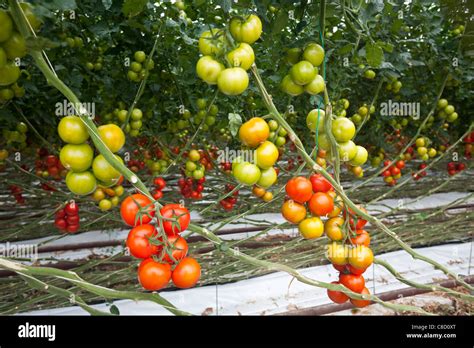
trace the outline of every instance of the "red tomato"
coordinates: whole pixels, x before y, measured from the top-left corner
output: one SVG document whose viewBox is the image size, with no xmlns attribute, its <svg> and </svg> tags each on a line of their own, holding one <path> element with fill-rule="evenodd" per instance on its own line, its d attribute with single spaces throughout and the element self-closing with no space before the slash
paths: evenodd
<svg viewBox="0 0 474 348">
<path fill-rule="evenodd" d="M 405 162 L 402 160 L 400 160 L 396 162 L 396 167 L 401 170 L 402 169 L 405 167 Z"/>
<path fill-rule="evenodd" d="M 330 290 L 328 288 L 327 293 L 328 297 L 334 302 L 340 304 L 345 303 L 349 298 L 347 295 L 342 292 L 338 291 Z M 333 281 L 332 284 L 340 284 L 339 282 Z"/>
<path fill-rule="evenodd" d="M 160 213 L 163 218 L 163 228 L 168 235 L 174 235 L 186 230 L 190 222 L 190 215 L 188 210 L 183 206 L 179 204 L 166 204 L 160 211 Z M 165 219 L 177 219 L 177 221 L 167 220 Z"/>
<path fill-rule="evenodd" d="M 79 206 L 75 202 L 71 202 L 67 204 L 64 209 L 67 215 L 77 215 L 79 211 Z"/>
<path fill-rule="evenodd" d="M 360 308 L 365 307 L 369 305 L 371 301 L 370 300 L 366 300 L 350 299 L 350 302 L 356 307 Z M 361 294 L 369 295 L 370 293 L 368 289 L 364 287 L 364 288 L 361 292 Z"/>
<path fill-rule="evenodd" d="M 347 267 L 346 267 L 347 265 L 342 265 L 332 264 L 334 268 L 340 272 L 344 273 L 347 269 Z"/>
<path fill-rule="evenodd" d="M 54 223 L 56 227 L 60 230 L 66 230 L 67 224 L 66 220 L 64 218 L 58 217 L 60 218 L 56 218 Z"/>
<path fill-rule="evenodd" d="M 152 219 L 155 213 L 153 204 L 149 198 L 142 194 L 134 194 L 129 196 L 123 200 L 120 211 L 123 221 L 127 224 L 131 226 L 135 226 L 149 223 Z"/>
<path fill-rule="evenodd" d="M 79 221 L 80 219 L 78 215 L 68 215 L 66 218 L 66 220 L 69 226 L 70 225 L 74 225 L 79 224 Z"/>
<path fill-rule="evenodd" d="M 188 245 L 186 241 L 183 237 L 177 236 L 172 236 L 168 238 L 169 247 L 172 249 L 172 256 L 174 260 L 178 261 L 186 257 L 188 250 Z M 172 264 L 175 263 L 170 256 L 166 253 L 165 252 L 163 259 L 165 261 Z"/>
<path fill-rule="evenodd" d="M 401 173 L 400 169 L 399 168 L 395 166 L 396 167 L 391 167 L 390 170 L 391 175 L 394 176 L 395 176 Z"/>
<path fill-rule="evenodd" d="M 320 174 L 314 174 L 310 176 L 311 185 L 312 183 L 312 188 L 315 193 L 318 192 L 327 192 L 332 189 L 332 186 L 330 182 Z"/>
<path fill-rule="evenodd" d="M 66 213 L 64 209 L 60 209 L 62 210 L 57 211 L 55 215 L 56 219 L 60 218 L 64 218 L 66 215 Z"/>
<path fill-rule="evenodd" d="M 200 277 L 201 273 L 201 268 L 198 262 L 194 259 L 189 257 L 185 257 L 185 258 L 181 260 L 173 271 L 172 276 L 173 283 L 179 288 L 189 288 L 195 285 L 198 281 Z"/>
<path fill-rule="evenodd" d="M 311 182 L 307 179 L 301 176 L 290 179 L 286 185 L 286 191 L 289 197 L 296 202 L 301 203 L 306 202 L 311 199 L 312 193 L 312 186 Z"/>
<path fill-rule="evenodd" d="M 158 177 L 154 179 L 154 184 L 158 190 L 162 190 L 166 185 L 166 181 L 162 178 L 160 177 Z"/>
<path fill-rule="evenodd" d="M 355 275 L 359 275 L 363 274 L 366 270 L 366 268 L 362 269 L 356 268 L 353 266 L 349 264 L 347 266 L 348 271 L 353 274 Z"/>
<path fill-rule="evenodd" d="M 153 196 L 154 199 L 157 200 L 161 199 L 163 196 L 163 192 L 160 190 L 155 190 L 152 196 Z"/>
<path fill-rule="evenodd" d="M 352 244 L 357 245 L 364 245 L 368 247 L 370 244 L 370 236 L 368 232 L 360 229 L 361 230 L 356 230 L 356 236 L 351 237 L 351 240 Z"/>
<path fill-rule="evenodd" d="M 366 224 L 367 222 L 368 221 L 361 218 L 359 218 L 354 214 L 353 210 L 349 208 L 350 217 L 349 221 L 351 228 L 358 230 L 361 230 Z M 360 206 L 358 206 L 359 209 L 366 213 L 367 211 L 366 209 Z M 344 217 L 346 217 L 346 210 L 344 210 Z"/>
<path fill-rule="evenodd" d="M 79 224 L 71 224 L 66 227 L 66 231 L 69 233 L 73 233 L 77 232 L 79 228 Z"/>
<path fill-rule="evenodd" d="M 313 194 L 309 202 L 309 207 L 312 214 L 320 216 L 324 216 L 332 212 L 334 208 L 334 201 L 332 197 L 328 194 L 323 192 L 318 192 Z"/>
<path fill-rule="evenodd" d="M 129 233 L 127 239 L 126 244 L 129 249 L 130 253 L 135 257 L 145 259 L 157 254 L 161 248 L 161 246 L 155 245 L 150 242 L 150 238 L 156 238 L 157 232 L 154 226 L 149 224 L 145 224 L 134 227 Z"/>
<path fill-rule="evenodd" d="M 138 277 L 141 284 L 145 290 L 156 291 L 166 286 L 171 278 L 171 266 L 166 263 L 159 263 L 153 260 L 151 257 L 142 261 L 138 269 Z"/>
<path fill-rule="evenodd" d="M 355 292 L 360 293 L 365 287 L 365 282 L 364 278 L 360 275 L 348 274 L 343 274 L 341 273 L 339 277 L 339 282 L 345 286 L 349 289 Z"/>
</svg>

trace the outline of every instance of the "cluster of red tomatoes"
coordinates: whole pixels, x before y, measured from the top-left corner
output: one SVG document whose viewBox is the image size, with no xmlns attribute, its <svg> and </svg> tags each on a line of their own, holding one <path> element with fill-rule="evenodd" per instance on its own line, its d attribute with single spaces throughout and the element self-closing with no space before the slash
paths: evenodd
<svg viewBox="0 0 474 348">
<path fill-rule="evenodd" d="M 223 209 L 227 211 L 231 211 L 236 203 L 237 203 L 237 197 L 239 193 L 238 189 L 234 192 L 233 192 L 231 196 L 227 197 L 219 202 L 219 203 L 223 208 Z M 228 193 L 235 189 L 235 186 L 231 184 L 227 184 L 225 187 L 226 193 Z"/>
<path fill-rule="evenodd" d="M 473 151 L 474 135 L 474 131 L 471 131 L 463 140 L 463 141 L 465 144 L 465 152 L 464 154 L 467 159 L 470 159 L 472 155 Z"/>
<path fill-rule="evenodd" d="M 13 195 L 15 199 L 17 204 L 24 204 L 25 202 L 25 200 L 22 194 L 22 188 L 16 185 L 10 185 L 10 191 L 12 195 Z"/>
<path fill-rule="evenodd" d="M 158 200 L 162 198 L 163 197 L 163 193 L 162 191 L 166 186 L 166 181 L 161 177 L 156 177 L 155 179 L 154 177 L 153 183 L 155 186 L 155 190 L 154 190 L 152 195 L 155 200 Z"/>
<path fill-rule="evenodd" d="M 192 178 L 180 178 L 178 181 L 178 185 L 180 189 L 180 193 L 182 194 L 184 198 L 201 199 L 202 199 L 202 193 L 204 189 L 204 183 L 207 179 L 204 177 L 199 178 L 201 179 L 195 180 Z"/>
<path fill-rule="evenodd" d="M 466 167 L 465 163 L 459 162 L 449 162 L 447 165 L 447 170 L 449 175 L 452 176 L 466 169 Z"/>
<path fill-rule="evenodd" d="M 231 174 L 232 168 L 232 163 L 228 161 L 224 161 L 226 162 L 221 162 L 220 164 L 223 171 L 227 174 Z"/>
<path fill-rule="evenodd" d="M 199 280 L 201 273 L 201 268 L 198 262 L 193 258 L 187 257 L 188 247 L 186 240 L 178 234 L 186 230 L 190 222 L 190 215 L 188 210 L 180 204 L 167 204 L 160 209 L 159 214 L 163 220 L 156 227 L 151 223 L 155 214 L 154 204 L 147 196 L 138 193 L 128 197 L 121 203 L 121 217 L 126 224 L 133 227 L 128 235 L 126 244 L 132 256 L 143 259 L 138 268 L 138 279 L 145 290 L 156 291 L 162 289 L 172 280 L 175 286 L 179 288 L 188 288 L 194 286 Z"/>
<path fill-rule="evenodd" d="M 56 212 L 54 224 L 59 231 L 70 233 L 76 233 L 79 229 L 80 226 L 79 221 L 80 221 L 79 214 L 79 208 L 78 204 L 73 201 L 65 205 L 65 207 Z"/>
<path fill-rule="evenodd" d="M 132 171 L 136 173 L 141 170 L 144 169 L 145 165 L 145 162 L 143 161 L 138 160 L 134 159 L 130 159 L 127 163 L 127 167 Z"/>
<path fill-rule="evenodd" d="M 426 170 L 424 170 L 427 166 L 427 164 L 423 163 L 421 163 L 418 167 L 418 171 L 420 171 L 420 173 L 412 173 L 414 180 L 419 180 L 423 177 L 427 176 L 427 174 Z"/>
<path fill-rule="evenodd" d="M 402 175 L 402 169 L 405 168 L 405 161 L 401 160 L 392 163 L 390 160 L 385 160 L 383 163 L 384 167 L 390 166 L 381 174 L 383 176 L 385 183 L 386 183 L 390 186 L 392 186 L 396 185 L 397 181 Z"/>
<path fill-rule="evenodd" d="M 49 154 L 46 149 L 40 149 L 37 153 L 39 158 L 35 162 L 35 174 L 40 177 L 45 178 L 51 177 L 56 180 L 60 180 L 61 178 L 66 176 L 67 171 L 62 164 L 57 156 Z"/>
</svg>

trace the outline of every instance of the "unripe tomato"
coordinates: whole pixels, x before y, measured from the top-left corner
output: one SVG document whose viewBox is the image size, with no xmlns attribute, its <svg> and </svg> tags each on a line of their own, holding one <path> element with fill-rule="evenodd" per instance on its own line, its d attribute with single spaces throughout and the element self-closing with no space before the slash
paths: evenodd
<svg viewBox="0 0 474 348">
<path fill-rule="evenodd" d="M 302 49 L 300 48 L 291 48 L 287 50 L 285 58 L 286 61 L 291 64 L 295 64 L 299 62 L 301 60 L 300 58 L 302 53 Z"/>
<path fill-rule="evenodd" d="M 324 232 L 326 233 L 327 237 L 334 241 L 341 241 L 345 238 L 345 234 L 343 230 L 342 231 L 342 227 L 344 224 L 344 219 L 341 217 L 333 217 L 326 221 L 324 225 Z"/>
<path fill-rule="evenodd" d="M 35 32 L 39 29 L 42 24 L 42 21 L 36 17 L 33 11 L 33 7 L 29 3 L 25 2 L 20 2 L 20 5 L 28 21 Z"/>
<path fill-rule="evenodd" d="M 122 148 L 125 143 L 125 135 L 120 127 L 114 124 L 103 125 L 98 127 L 98 132 L 100 137 L 105 144 L 111 152 L 116 153 Z"/>
<path fill-rule="evenodd" d="M 26 42 L 22 35 L 21 34 L 17 32 L 13 32 L 13 33 L 7 41 L 3 43 L 3 47 L 9 59 L 12 60 L 16 58 L 23 58 L 27 53 Z"/>
<path fill-rule="evenodd" d="M 340 291 L 337 291 L 328 289 L 327 292 L 328 297 L 334 302 L 340 304 L 347 302 L 347 301 L 349 298 L 346 294 Z M 330 283 L 339 285 L 340 283 L 336 281 L 334 281 Z"/>
<path fill-rule="evenodd" d="M 218 87 L 221 92 L 227 95 L 238 95 L 242 93 L 247 89 L 249 82 L 248 74 L 244 69 L 237 67 L 235 68 L 229 68 L 224 70 L 220 73 L 218 77 L 217 82 Z"/>
<path fill-rule="evenodd" d="M 260 145 L 258 147 L 255 151 L 255 163 L 262 169 L 267 169 L 273 166 L 276 162 L 279 156 L 279 153 L 277 148 L 273 143 L 269 141 L 265 141 Z"/>
<path fill-rule="evenodd" d="M 306 118 L 306 124 L 309 129 L 313 132 L 316 132 L 316 128 L 318 125 L 318 134 L 323 134 L 325 131 L 324 127 L 325 119 L 325 111 L 321 109 L 312 109 L 308 114 Z M 319 124 L 318 121 L 318 116 L 319 118 Z"/>
<path fill-rule="evenodd" d="M 259 168 L 254 164 L 247 162 L 242 162 L 236 164 L 232 171 L 235 178 L 241 183 L 245 185 L 252 185 L 256 184 L 259 180 L 261 176 L 261 172 Z"/>
<path fill-rule="evenodd" d="M 318 192 L 313 194 L 309 202 L 309 207 L 312 214 L 319 216 L 324 216 L 328 214 L 333 210 L 334 206 L 334 200 L 328 193 Z"/>
<path fill-rule="evenodd" d="M 140 282 L 144 289 L 151 291 L 156 291 L 161 289 L 166 286 L 169 282 L 171 278 L 171 266 L 167 263 L 159 263 L 155 261 L 151 258 L 149 258 L 142 261 L 138 269 L 138 278 Z"/>
<path fill-rule="evenodd" d="M 364 72 L 364 77 L 368 79 L 374 79 L 376 75 L 376 74 L 373 70 L 369 69 Z"/>
<path fill-rule="evenodd" d="M 255 56 L 254 52 L 252 48 L 249 44 L 245 43 L 240 43 L 235 49 L 231 51 L 227 54 L 227 58 L 231 65 L 235 67 L 240 67 L 247 71 L 251 67 L 255 60 Z"/>
<path fill-rule="evenodd" d="M 319 66 L 323 62 L 325 53 L 324 50 L 319 44 L 315 43 L 309 43 L 304 50 L 303 55 L 303 59 L 310 62 L 313 66 Z"/>
<path fill-rule="evenodd" d="M 218 55 L 222 52 L 223 48 L 224 38 L 222 30 L 216 29 L 212 29 L 208 31 L 204 31 L 201 35 L 199 39 L 199 44 L 198 42 L 200 52 L 205 56 L 210 55 Z"/>
<path fill-rule="evenodd" d="M 172 280 L 176 287 L 181 288 L 189 288 L 194 286 L 199 281 L 201 274 L 201 268 L 198 262 L 194 259 L 190 257 L 186 257 L 180 261 L 172 273 Z"/>
<path fill-rule="evenodd" d="M 353 267 L 360 269 L 365 269 L 371 265 L 373 261 L 373 255 L 372 250 L 364 245 L 358 245 L 350 250 L 348 261 Z"/>
<path fill-rule="evenodd" d="M 3 68 L 7 63 L 7 56 L 5 51 L 1 46 L 0 49 L 0 68 Z"/>
<path fill-rule="evenodd" d="M 277 175 L 276 171 L 273 167 L 269 167 L 269 168 L 262 170 L 261 173 L 260 179 L 258 180 L 257 185 L 264 188 L 268 188 L 273 185 L 276 181 L 277 179 Z"/>
<path fill-rule="evenodd" d="M 324 225 L 320 218 L 318 217 L 309 217 L 311 218 L 306 218 L 299 223 L 298 228 L 301 235 L 306 239 L 311 239 L 318 238 L 322 236 L 324 232 Z"/>
<path fill-rule="evenodd" d="M 210 56 L 202 56 L 198 61 L 196 67 L 197 76 L 207 83 L 212 85 L 217 84 L 217 80 L 219 75 L 225 68 L 223 64 L 214 59 Z"/>
<path fill-rule="evenodd" d="M 12 62 L 8 63 L 2 67 L 0 67 L 0 86 L 5 86 L 10 85 L 16 82 L 20 76 L 20 68 L 17 66 Z"/>
<path fill-rule="evenodd" d="M 268 191 L 262 196 L 262 200 L 266 202 L 270 202 L 273 198 L 273 193 Z"/>
<path fill-rule="evenodd" d="M 268 139 L 270 132 L 267 122 L 263 119 L 259 117 L 254 117 L 246 122 L 240 127 L 239 132 L 239 138 L 242 143 L 248 147 L 253 148 L 257 146 Z"/>
<path fill-rule="evenodd" d="M 94 158 L 92 165 L 93 172 L 97 179 L 107 184 L 114 182 L 118 180 L 121 174 L 110 164 L 102 154 L 100 154 Z M 114 155 L 116 159 L 123 163 L 123 161 L 121 157 L 117 155 Z"/>
<path fill-rule="evenodd" d="M 91 172 L 87 171 L 77 173 L 70 171 L 66 176 L 66 184 L 69 190 L 73 193 L 79 195 L 87 195 L 93 192 L 96 188 L 96 178 Z"/>
<path fill-rule="evenodd" d="M 318 139 L 318 147 L 323 150 L 329 153 L 330 153 L 331 147 L 331 145 L 328 135 L 323 133 L 324 134 L 319 134 Z M 355 148 L 355 143 L 354 146 Z"/>
<path fill-rule="evenodd" d="M 354 137 L 356 130 L 355 126 L 353 122 L 347 118 L 343 117 L 338 117 L 340 118 L 335 119 L 332 124 L 332 132 L 336 141 L 339 142 L 346 142 L 350 140 Z"/>
<path fill-rule="evenodd" d="M 260 38 L 262 31 L 262 24 L 258 16 L 252 14 L 244 19 L 237 17 L 232 18 L 229 25 L 230 31 L 232 36 L 236 41 L 251 44 L 258 40 Z"/>
<path fill-rule="evenodd" d="M 364 300 L 354 299 L 350 299 L 350 301 L 355 307 L 362 308 L 367 306 L 372 302 L 369 300 Z M 365 287 L 364 288 L 360 293 L 360 294 L 365 295 L 370 295 L 370 294 L 369 290 Z"/>
<path fill-rule="evenodd" d="M 280 85 L 281 90 L 286 93 L 292 96 L 297 96 L 303 93 L 305 91 L 304 90 L 303 86 L 299 85 L 294 82 L 293 81 L 290 75 L 288 73 L 283 79 Z"/>
<path fill-rule="evenodd" d="M 305 85 L 311 82 L 317 75 L 317 71 L 311 63 L 305 60 L 303 60 L 292 66 L 290 70 L 290 75 L 294 83 L 300 85 Z"/>
<path fill-rule="evenodd" d="M 327 250 L 327 254 L 326 254 L 329 261 L 335 265 L 341 266 L 347 264 L 347 258 L 348 250 L 347 246 L 340 243 L 335 242 L 331 242 L 333 243 L 328 244 Z"/>
<path fill-rule="evenodd" d="M 444 109 L 447 105 L 448 107 L 448 100 L 443 98 L 444 99 L 439 99 L 437 105 L 438 109 Z"/>
<path fill-rule="evenodd" d="M 11 36 L 13 32 L 13 22 L 7 11 L 0 9 L 0 42 L 4 42 L 8 40 Z"/>
<path fill-rule="evenodd" d="M 318 94 L 324 91 L 325 86 L 325 82 L 322 76 L 318 74 L 313 80 L 304 86 L 304 91 L 312 95 Z"/>
<path fill-rule="evenodd" d="M 339 153 L 339 155 L 342 161 L 346 162 L 351 160 L 356 156 L 357 152 L 357 148 L 355 144 L 352 140 L 350 140 L 342 143 L 338 143 Z"/>
<path fill-rule="evenodd" d="M 102 211 L 107 211 L 111 209 L 113 205 L 111 200 L 107 199 L 102 199 L 99 203 L 99 209 Z"/>
<path fill-rule="evenodd" d="M 285 186 L 286 192 L 290 198 L 296 202 L 300 203 L 304 203 L 310 200 L 313 194 L 312 189 L 312 185 L 310 181 L 304 177 L 301 176 L 290 179 Z"/>
<path fill-rule="evenodd" d="M 71 170 L 75 172 L 82 172 L 86 170 L 91 166 L 93 158 L 93 149 L 87 144 L 85 143 L 77 145 L 72 144 L 68 144 L 63 147 L 60 152 L 60 160 L 63 166 L 67 169 Z"/>
<path fill-rule="evenodd" d="M 288 200 L 287 201 L 286 200 L 282 206 L 281 211 L 281 212 L 284 218 L 288 221 L 294 224 L 298 224 L 300 222 L 304 219 L 305 219 L 307 211 L 306 210 L 305 206 L 296 202 L 292 200 Z"/>
<path fill-rule="evenodd" d="M 132 226 L 137 226 L 143 224 L 148 224 L 152 219 L 155 213 L 153 204 L 151 200 L 146 196 L 142 194 L 133 194 L 124 199 L 121 205 L 120 213 L 123 220 L 127 225 Z M 139 210 L 141 215 L 138 214 Z"/>
<path fill-rule="evenodd" d="M 360 166 L 364 164 L 367 160 L 368 158 L 368 154 L 367 150 L 363 147 L 359 145 L 357 145 L 356 148 L 356 155 L 350 160 L 350 164 L 354 166 Z"/>
</svg>

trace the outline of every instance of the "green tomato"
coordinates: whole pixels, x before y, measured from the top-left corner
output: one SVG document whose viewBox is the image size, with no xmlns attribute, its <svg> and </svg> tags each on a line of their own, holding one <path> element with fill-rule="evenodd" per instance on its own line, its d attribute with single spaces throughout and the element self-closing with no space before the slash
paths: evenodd
<svg viewBox="0 0 474 348">
<path fill-rule="evenodd" d="M 94 158 L 92 165 L 92 169 L 93 173 L 97 179 L 103 182 L 108 183 L 116 181 L 120 178 L 120 172 L 115 169 L 106 159 L 102 154 L 100 154 Z M 114 155 L 116 159 L 123 163 L 123 161 L 121 157 L 117 155 Z"/>
<path fill-rule="evenodd" d="M 202 56 L 198 61 L 196 65 L 196 70 L 198 77 L 207 83 L 212 85 L 217 84 L 218 78 L 221 73 L 225 68 L 223 64 L 214 59 L 210 56 Z"/>
<path fill-rule="evenodd" d="M 66 184 L 69 190 L 73 193 L 77 195 L 87 195 L 92 193 L 96 189 L 97 183 L 95 176 L 89 171 L 86 171 L 78 173 L 70 171 L 66 176 Z"/>
<path fill-rule="evenodd" d="M 356 129 L 354 123 L 350 120 L 346 118 L 341 117 L 336 119 L 335 119 L 332 124 L 332 132 L 337 142 L 345 142 L 351 140 L 355 135 Z"/>
<path fill-rule="evenodd" d="M 300 59 L 302 52 L 301 48 L 292 48 L 287 50 L 285 60 L 292 65 L 297 63 L 301 60 Z"/>
<path fill-rule="evenodd" d="M 278 122 L 275 120 L 269 120 L 268 123 L 268 125 L 270 129 L 270 131 L 274 131 L 273 132 L 277 130 L 279 126 Z"/>
<path fill-rule="evenodd" d="M 28 129 L 27 125 L 23 122 L 19 122 L 16 127 L 16 130 L 23 134 L 27 132 L 28 130 Z"/>
<path fill-rule="evenodd" d="M 363 147 L 359 145 L 357 145 L 356 148 L 356 155 L 350 160 L 350 164 L 354 166 L 360 166 L 364 164 L 367 160 L 368 158 L 368 154 L 367 150 Z"/>
<path fill-rule="evenodd" d="M 376 74 L 373 70 L 369 69 L 364 72 L 364 77 L 368 79 L 374 79 L 376 75 Z"/>
<path fill-rule="evenodd" d="M 13 22 L 7 11 L 0 9 L 0 42 L 4 42 L 8 40 L 12 34 L 13 32 Z"/>
<path fill-rule="evenodd" d="M 283 79 L 280 86 L 281 90 L 286 93 L 292 96 L 297 96 L 303 93 L 304 91 L 304 87 L 295 83 L 294 83 L 290 75 L 286 75 Z"/>
<path fill-rule="evenodd" d="M 207 126 L 211 126 L 215 124 L 216 120 L 217 119 L 213 116 L 207 116 L 205 119 L 205 123 Z"/>
<path fill-rule="evenodd" d="M 308 114 L 306 118 L 306 124 L 309 129 L 313 132 L 316 132 L 316 127 L 318 124 L 318 134 L 322 134 L 325 133 L 325 126 L 324 128 L 325 120 L 325 111 L 321 109 L 312 109 Z M 319 115 L 319 125 L 318 122 L 318 113 Z"/>
<path fill-rule="evenodd" d="M 303 53 L 303 59 L 310 62 L 313 66 L 319 66 L 323 62 L 325 53 L 324 50 L 319 44 L 315 43 L 311 43 L 306 46 L 306 47 Z"/>
<path fill-rule="evenodd" d="M 277 179 L 277 175 L 276 171 L 273 167 L 269 167 L 269 168 L 262 170 L 261 173 L 260 179 L 258 180 L 257 185 L 264 188 L 268 188 L 273 185 L 276 181 Z"/>
<path fill-rule="evenodd" d="M 76 172 L 82 172 L 86 170 L 91 166 L 93 158 L 93 150 L 88 144 L 84 143 L 85 144 L 74 145 L 76 144 L 68 144 L 63 147 L 60 152 L 60 160 L 64 167 L 69 170 Z"/>
<path fill-rule="evenodd" d="M 77 145 L 81 144 L 88 140 L 89 136 L 87 129 L 83 121 L 77 116 L 67 116 L 62 118 L 58 125 L 58 132 L 60 137 L 64 142 Z"/>
<path fill-rule="evenodd" d="M 7 101 L 13 99 L 15 96 L 15 94 L 13 90 L 9 88 L 3 88 L 5 89 L 0 89 L 0 101 Z"/>
<path fill-rule="evenodd" d="M 324 133 L 318 135 L 318 147 L 326 151 L 330 151 L 331 147 L 329 137 L 325 134 Z"/>
<path fill-rule="evenodd" d="M 219 110 L 217 106 L 218 105 L 213 104 L 213 106 L 212 104 L 209 110 L 209 115 L 214 116 L 216 116 L 218 114 L 218 110 Z"/>
<path fill-rule="evenodd" d="M 292 66 L 290 70 L 290 75 L 294 83 L 301 85 L 305 85 L 311 82 L 316 76 L 317 72 L 313 65 L 309 61 L 303 60 Z"/>
<path fill-rule="evenodd" d="M 16 82 L 20 76 L 20 70 L 18 66 L 16 66 L 13 62 L 9 62 L 11 63 L 8 63 L 2 67 L 0 67 L 0 86 L 7 86 L 12 84 Z"/>
<path fill-rule="evenodd" d="M 450 105 L 447 105 L 444 109 L 445 114 L 449 116 L 451 114 L 455 111 L 455 110 L 454 106 Z"/>
<path fill-rule="evenodd" d="M 250 186 L 256 184 L 260 178 L 261 172 L 257 165 L 246 162 L 242 162 L 235 165 L 233 169 L 233 174 L 237 181 L 242 184 Z"/>
<path fill-rule="evenodd" d="M 249 82 L 248 73 L 243 69 L 238 67 L 236 68 L 229 68 L 224 70 L 220 73 L 218 77 L 217 82 L 218 87 L 221 92 L 227 95 L 238 95 L 242 93 L 247 89 Z"/>
<path fill-rule="evenodd" d="M 338 143 L 339 150 L 339 154 L 342 161 L 346 162 L 351 160 L 356 156 L 357 152 L 357 148 L 355 144 L 352 140 L 349 140 L 349 141 Z"/>
<path fill-rule="evenodd" d="M 131 118 L 133 121 L 137 121 L 142 119 L 143 115 L 142 111 L 140 109 L 136 108 L 132 109 Z"/>
<path fill-rule="evenodd" d="M 443 98 L 444 99 L 439 99 L 437 105 L 438 109 L 443 109 L 448 106 L 448 100 Z"/>
<path fill-rule="evenodd" d="M 254 52 L 252 48 L 249 44 L 245 43 L 240 43 L 235 49 L 231 51 L 227 54 L 227 58 L 231 65 L 235 67 L 240 67 L 247 71 L 251 67 L 255 60 L 255 56 Z"/>
<path fill-rule="evenodd" d="M 130 124 L 132 130 L 139 130 L 142 126 L 142 121 L 140 120 L 135 120 L 137 121 L 132 121 Z"/>
<path fill-rule="evenodd" d="M 249 44 L 253 43 L 259 39 L 262 33 L 262 24 L 258 16 L 252 14 L 244 19 L 240 17 L 235 17 L 231 19 L 229 26 L 231 34 L 234 39 L 239 42 L 243 42 Z"/>
<path fill-rule="evenodd" d="M 27 53 L 26 42 L 22 35 L 17 32 L 13 32 L 13 33 L 8 40 L 4 43 L 3 42 L 3 47 L 6 53 L 8 58 L 12 60 L 16 58 L 20 58 L 25 57 Z"/>
<path fill-rule="evenodd" d="M 267 169 L 273 166 L 279 157 L 279 153 L 277 147 L 273 143 L 269 141 L 264 141 L 255 151 L 255 164 L 262 169 Z"/>
<path fill-rule="evenodd" d="M 134 54 L 134 60 L 139 63 L 143 63 L 146 59 L 146 55 L 145 52 L 141 51 L 136 51 Z"/>
<path fill-rule="evenodd" d="M 142 69 L 142 64 L 135 61 L 131 63 L 130 68 L 131 70 L 137 73 L 141 71 Z"/>
<path fill-rule="evenodd" d="M 318 74 L 312 81 L 304 86 L 304 91 L 312 95 L 318 94 L 324 91 L 325 86 L 325 82 L 322 76 Z"/>
<path fill-rule="evenodd" d="M 204 177 L 205 174 L 203 169 L 197 169 L 192 172 L 192 176 L 195 180 L 199 180 Z"/>
<path fill-rule="evenodd" d="M 278 147 L 281 147 L 286 144 L 286 138 L 281 136 L 278 136 L 275 141 L 275 145 Z"/>
<path fill-rule="evenodd" d="M 223 51 L 224 41 L 224 36 L 222 30 L 216 29 L 210 29 L 212 30 L 204 31 L 200 36 L 198 45 L 201 53 L 206 56 L 211 55 L 219 55 Z"/>
<path fill-rule="evenodd" d="M 7 55 L 5 51 L 1 46 L 0 49 L 0 68 L 3 68 L 7 63 Z"/>
<path fill-rule="evenodd" d="M 192 172 L 197 169 L 197 165 L 193 162 L 191 161 L 187 161 L 185 165 L 186 170 Z"/>
<path fill-rule="evenodd" d="M 458 117 L 458 113 L 456 112 L 454 112 L 450 114 L 447 117 L 447 121 L 450 122 L 454 122 Z"/>
</svg>

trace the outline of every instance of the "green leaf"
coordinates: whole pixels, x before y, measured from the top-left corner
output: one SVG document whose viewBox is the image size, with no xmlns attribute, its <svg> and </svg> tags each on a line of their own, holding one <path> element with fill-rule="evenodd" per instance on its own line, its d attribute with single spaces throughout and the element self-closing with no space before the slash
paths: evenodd
<svg viewBox="0 0 474 348">
<path fill-rule="evenodd" d="M 120 315 L 120 312 L 117 306 L 116 305 L 112 305 L 110 308 L 110 313 L 114 314 L 115 315 Z"/>
<path fill-rule="evenodd" d="M 238 114 L 233 113 L 229 113 L 228 115 L 229 125 L 230 130 L 232 135 L 235 136 L 237 135 L 239 129 L 242 124 L 242 119 L 240 115 Z"/>
<path fill-rule="evenodd" d="M 349 53 L 352 51 L 354 44 L 350 43 L 348 44 L 347 44 L 338 49 L 339 54 L 342 55 Z"/>
<path fill-rule="evenodd" d="M 372 67 L 376 68 L 380 66 L 384 60 L 384 54 L 382 49 L 379 45 L 370 43 L 367 43 L 365 47 L 367 63 Z"/>
<path fill-rule="evenodd" d="M 287 11 L 280 10 L 282 11 L 279 11 L 277 16 L 273 24 L 272 33 L 274 34 L 279 32 L 287 25 L 289 17 L 289 16 Z"/>
<path fill-rule="evenodd" d="M 144 10 L 145 7 L 148 2 L 148 0 L 125 0 L 122 7 L 122 11 L 125 16 L 132 17 L 137 15 Z"/>
</svg>

